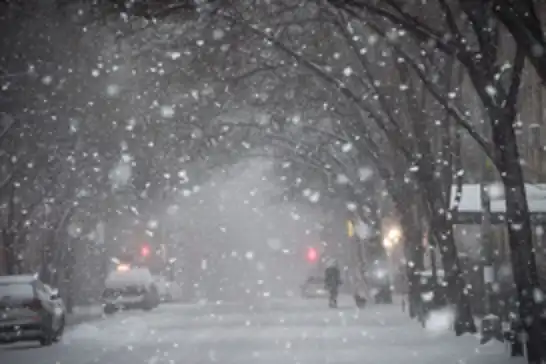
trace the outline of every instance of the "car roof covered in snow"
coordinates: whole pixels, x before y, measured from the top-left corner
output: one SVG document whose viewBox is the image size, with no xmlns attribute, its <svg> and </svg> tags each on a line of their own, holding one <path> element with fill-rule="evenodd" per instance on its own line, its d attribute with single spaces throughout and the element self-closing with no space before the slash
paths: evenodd
<svg viewBox="0 0 546 364">
<path fill-rule="evenodd" d="M 148 268 L 133 268 L 126 271 L 114 271 L 109 274 L 105 282 L 105 286 L 109 288 L 115 288 L 124 287 L 130 285 L 134 285 L 149 284 L 153 282 L 153 278 Z"/>
<path fill-rule="evenodd" d="M 0 276 L 0 284 L 23 284 L 27 283 L 29 284 L 37 280 L 37 277 L 33 275 L 9 275 L 7 276 Z"/>
</svg>

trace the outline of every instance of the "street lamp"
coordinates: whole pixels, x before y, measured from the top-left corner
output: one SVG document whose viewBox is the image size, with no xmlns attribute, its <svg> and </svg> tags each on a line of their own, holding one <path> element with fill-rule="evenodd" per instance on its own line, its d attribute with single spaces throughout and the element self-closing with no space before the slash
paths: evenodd
<svg viewBox="0 0 546 364">
<path fill-rule="evenodd" d="M 399 243 L 402 236 L 402 232 L 401 231 L 398 227 L 394 227 L 389 230 L 386 236 L 383 240 L 383 244 L 386 249 L 390 251 L 391 250 Z"/>
</svg>

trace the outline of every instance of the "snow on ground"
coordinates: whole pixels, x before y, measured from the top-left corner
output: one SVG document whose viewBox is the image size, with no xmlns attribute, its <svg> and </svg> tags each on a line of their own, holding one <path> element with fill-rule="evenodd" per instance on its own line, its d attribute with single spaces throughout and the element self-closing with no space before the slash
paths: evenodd
<svg viewBox="0 0 546 364">
<path fill-rule="evenodd" d="M 398 305 L 372 305 L 362 311 L 356 310 L 350 300 L 344 298 L 338 310 L 327 309 L 325 300 L 308 300 L 295 299 L 253 303 L 193 304 L 176 304 L 164 305 L 151 312 L 135 311 L 122 313 L 106 319 L 81 324 L 67 331 L 62 343 L 51 348 L 0 351 L 1 363 L 74 364 L 107 364 L 128 363 L 161 364 L 247 363 L 342 364 L 390 363 L 455 364 L 521 364 L 523 360 L 510 358 L 501 344 L 496 343 L 480 346 L 477 338 L 469 335 L 457 338 L 448 329 L 446 313 L 440 313 L 433 328 L 425 331 L 415 322 L 408 319 Z"/>
<path fill-rule="evenodd" d="M 98 304 L 95 305 L 79 306 L 74 307 L 72 314 L 67 314 L 67 325 L 69 326 L 77 324 L 99 318 L 102 316 L 103 310 L 102 306 Z"/>
</svg>

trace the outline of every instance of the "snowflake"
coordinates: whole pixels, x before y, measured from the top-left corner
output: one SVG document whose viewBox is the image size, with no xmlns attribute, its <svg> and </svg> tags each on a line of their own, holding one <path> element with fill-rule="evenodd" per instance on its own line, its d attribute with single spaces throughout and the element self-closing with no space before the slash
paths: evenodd
<svg viewBox="0 0 546 364">
<path fill-rule="evenodd" d="M 319 202 L 320 198 L 320 193 L 318 191 L 314 191 L 309 197 L 309 199 L 312 203 L 316 203 Z"/>
<path fill-rule="evenodd" d="M 485 89 L 486 93 L 491 97 L 495 97 L 497 93 L 497 91 L 495 87 L 491 85 L 487 85 Z"/>
<path fill-rule="evenodd" d="M 50 85 L 53 81 L 53 77 L 49 75 L 42 77 L 42 83 L 45 85 Z"/>
<path fill-rule="evenodd" d="M 366 167 L 361 167 L 363 168 L 359 168 L 358 172 L 359 176 L 359 180 L 363 182 L 368 180 L 372 177 L 373 173 L 373 172 L 370 168 Z"/>
<path fill-rule="evenodd" d="M 170 205 L 167 209 L 167 213 L 168 215 L 172 215 L 176 214 L 179 210 L 179 206 L 177 205 Z"/>
<path fill-rule="evenodd" d="M 544 295 L 543 291 L 539 288 L 535 288 L 533 292 L 533 296 L 535 303 L 540 304 L 542 304 L 544 301 Z"/>
<path fill-rule="evenodd" d="M 120 88 L 119 86 L 115 84 L 112 84 L 107 86 L 107 90 L 106 91 L 108 96 L 113 97 L 117 96 L 120 92 Z"/>
<path fill-rule="evenodd" d="M 174 117 L 175 113 L 174 108 L 171 106 L 165 105 L 160 108 L 160 110 L 161 116 L 165 118 L 170 118 Z"/>
<path fill-rule="evenodd" d="M 220 29 L 215 29 L 213 32 L 213 39 L 216 40 L 222 40 L 220 39 L 224 38 L 225 34 L 224 30 Z"/>
<path fill-rule="evenodd" d="M 181 53 L 179 52 L 169 52 L 168 55 L 172 60 L 176 60 L 180 58 L 181 57 Z"/>
<path fill-rule="evenodd" d="M 346 175 L 342 174 L 338 174 L 336 178 L 336 183 L 341 184 L 348 184 L 350 180 L 349 179 Z"/>
<path fill-rule="evenodd" d="M 353 147 L 352 143 L 346 143 L 342 145 L 342 150 L 345 154 L 346 153 L 352 150 Z"/>
<path fill-rule="evenodd" d="M 177 174 L 181 181 L 181 183 L 187 183 L 189 180 L 186 170 L 180 170 Z"/>
<path fill-rule="evenodd" d="M 504 188 L 503 184 L 499 182 L 500 183 L 495 183 L 491 184 L 486 187 L 486 192 L 487 192 L 490 199 L 499 199 L 503 198 L 504 194 Z"/>
<path fill-rule="evenodd" d="M 117 187 L 125 185 L 129 182 L 132 176 L 132 169 L 131 164 L 123 160 L 122 159 L 110 173 L 109 178 L 113 185 Z"/>
</svg>

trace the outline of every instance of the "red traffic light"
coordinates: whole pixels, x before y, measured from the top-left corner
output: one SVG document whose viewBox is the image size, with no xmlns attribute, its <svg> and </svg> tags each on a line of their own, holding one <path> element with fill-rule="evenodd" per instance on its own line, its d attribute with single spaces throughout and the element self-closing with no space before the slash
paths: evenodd
<svg viewBox="0 0 546 364">
<path fill-rule="evenodd" d="M 140 252 L 141 254 L 141 256 L 146 257 L 150 255 L 151 251 L 150 247 L 147 245 L 143 245 Z"/>
<path fill-rule="evenodd" d="M 307 251 L 307 260 L 311 262 L 316 262 L 318 258 L 318 252 L 316 248 L 310 247 Z"/>
</svg>

